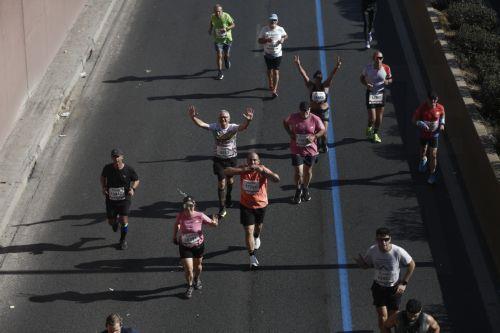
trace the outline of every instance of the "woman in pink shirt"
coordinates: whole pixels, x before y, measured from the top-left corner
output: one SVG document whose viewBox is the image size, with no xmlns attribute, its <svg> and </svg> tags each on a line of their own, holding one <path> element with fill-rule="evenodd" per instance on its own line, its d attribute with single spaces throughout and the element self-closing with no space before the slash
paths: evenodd
<svg viewBox="0 0 500 333">
<path fill-rule="evenodd" d="M 186 298 L 191 298 L 194 289 L 200 290 L 202 287 L 200 276 L 202 269 L 202 262 L 204 250 L 204 237 L 202 231 L 202 224 L 207 224 L 213 226 L 218 226 L 218 218 L 216 214 L 211 218 L 200 212 L 195 211 L 195 202 L 192 197 L 186 196 L 183 200 L 183 211 L 177 214 L 176 221 L 174 226 L 173 243 L 179 246 L 179 252 L 184 268 L 185 275 L 187 283 L 187 289 L 185 293 Z"/>
</svg>

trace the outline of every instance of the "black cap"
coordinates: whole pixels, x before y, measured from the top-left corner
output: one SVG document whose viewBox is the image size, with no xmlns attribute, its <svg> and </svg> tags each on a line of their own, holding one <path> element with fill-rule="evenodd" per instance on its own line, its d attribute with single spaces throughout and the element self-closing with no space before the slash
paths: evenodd
<svg viewBox="0 0 500 333">
<path fill-rule="evenodd" d="M 111 155 L 112 157 L 117 156 L 123 156 L 124 154 L 122 150 L 118 148 L 114 148 L 113 150 L 112 148 Z"/>
<path fill-rule="evenodd" d="M 438 94 L 434 91 L 429 91 L 428 93 L 428 97 L 430 100 L 434 100 L 438 99 Z"/>
<path fill-rule="evenodd" d="M 310 107 L 309 103 L 305 101 L 301 101 L 303 102 L 300 102 L 299 107 L 300 111 L 304 111 L 304 112 L 308 110 Z"/>
<path fill-rule="evenodd" d="M 421 302 L 415 299 L 411 299 L 407 302 L 406 307 L 406 311 L 412 313 L 417 313 L 421 311 L 422 310 L 422 306 Z"/>
</svg>

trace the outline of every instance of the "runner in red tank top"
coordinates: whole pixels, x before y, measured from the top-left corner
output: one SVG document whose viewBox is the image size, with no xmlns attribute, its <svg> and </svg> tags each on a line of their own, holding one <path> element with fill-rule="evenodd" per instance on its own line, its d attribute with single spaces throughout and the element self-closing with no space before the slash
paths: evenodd
<svg viewBox="0 0 500 333">
<path fill-rule="evenodd" d="M 268 198 L 267 191 L 268 179 L 274 182 L 279 182 L 279 175 L 275 173 L 260 163 L 259 156 L 253 151 L 248 154 L 246 164 L 234 168 L 232 167 L 227 168 L 223 171 L 227 176 L 240 175 L 241 196 L 240 197 L 240 221 L 245 230 L 245 238 L 246 244 L 250 258 L 250 268 L 257 268 L 259 264 L 255 254 L 261 243 L 260 236 L 262 229 L 266 208 L 268 204 Z"/>
</svg>

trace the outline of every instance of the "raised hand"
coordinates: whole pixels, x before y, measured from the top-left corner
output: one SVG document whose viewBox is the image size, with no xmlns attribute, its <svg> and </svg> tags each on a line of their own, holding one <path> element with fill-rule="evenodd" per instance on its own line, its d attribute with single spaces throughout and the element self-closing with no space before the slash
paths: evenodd
<svg viewBox="0 0 500 333">
<path fill-rule="evenodd" d="M 242 115 L 249 121 L 253 120 L 254 112 L 253 108 L 247 107 L 244 114 Z"/>
<path fill-rule="evenodd" d="M 196 117 L 198 114 L 196 109 L 195 106 L 191 105 L 188 109 L 188 113 L 190 117 Z"/>
</svg>

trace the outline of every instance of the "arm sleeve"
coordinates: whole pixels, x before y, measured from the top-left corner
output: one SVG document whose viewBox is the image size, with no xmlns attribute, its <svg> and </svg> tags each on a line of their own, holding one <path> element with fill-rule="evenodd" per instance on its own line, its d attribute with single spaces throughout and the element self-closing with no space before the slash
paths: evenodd
<svg viewBox="0 0 500 333">
<path fill-rule="evenodd" d="M 138 176 L 135 170 L 131 167 L 129 167 L 130 169 L 130 175 L 131 181 L 135 181 L 139 180 Z"/>
<path fill-rule="evenodd" d="M 316 126 L 321 130 L 325 130 L 325 127 L 323 123 L 319 117 L 317 117 L 315 118 Z"/>
<path fill-rule="evenodd" d="M 387 75 L 386 78 L 387 79 L 392 79 L 392 74 L 391 70 L 389 66 L 384 64 L 385 65 L 383 65 Z"/>
</svg>

